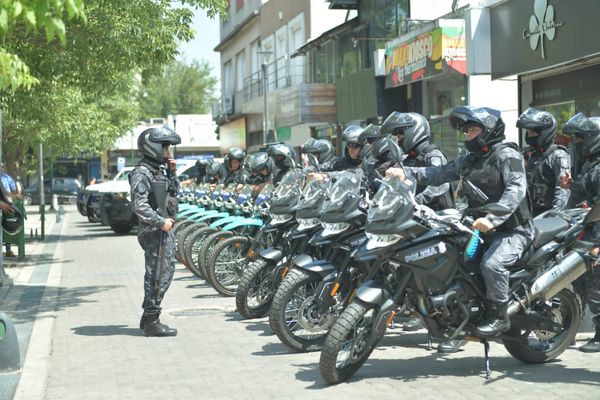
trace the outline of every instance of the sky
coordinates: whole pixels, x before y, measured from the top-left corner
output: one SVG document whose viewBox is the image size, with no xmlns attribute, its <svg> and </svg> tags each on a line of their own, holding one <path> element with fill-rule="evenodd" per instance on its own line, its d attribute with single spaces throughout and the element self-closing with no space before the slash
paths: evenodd
<svg viewBox="0 0 600 400">
<path fill-rule="evenodd" d="M 219 53 L 212 51 L 219 42 L 219 21 L 217 17 L 214 19 L 209 18 L 204 10 L 194 10 L 195 16 L 192 24 L 192 28 L 196 33 L 194 39 L 189 42 L 180 44 L 179 49 L 181 56 L 185 58 L 188 62 L 194 60 L 207 60 L 213 69 L 213 76 L 220 80 L 220 57 Z"/>
</svg>

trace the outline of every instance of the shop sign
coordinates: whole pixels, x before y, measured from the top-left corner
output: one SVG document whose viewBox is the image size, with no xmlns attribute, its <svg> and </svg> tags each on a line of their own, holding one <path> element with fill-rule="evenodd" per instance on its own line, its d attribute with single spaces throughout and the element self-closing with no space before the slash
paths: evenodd
<svg viewBox="0 0 600 400">
<path fill-rule="evenodd" d="M 535 51 L 540 43 L 541 45 L 541 55 L 544 60 L 546 59 L 544 44 L 544 35 L 550 41 L 554 40 L 556 33 L 556 28 L 562 26 L 562 22 L 555 23 L 555 9 L 552 5 L 548 5 L 547 0 L 535 0 L 534 5 L 534 15 L 531 16 L 529 22 L 529 29 L 523 30 L 523 39 L 529 39 L 531 49 Z"/>
<path fill-rule="evenodd" d="M 464 28 L 464 21 L 455 22 L 452 26 L 443 26 L 426 33 L 417 36 L 406 42 L 386 47 L 386 88 L 392 88 L 445 73 L 453 69 L 463 74 L 466 74 L 466 50 Z"/>
<path fill-rule="evenodd" d="M 240 118 L 227 124 L 221 125 L 219 130 L 220 142 L 220 150 L 223 155 L 232 147 L 239 147 L 245 150 L 246 146 L 246 123 L 245 118 Z"/>
</svg>

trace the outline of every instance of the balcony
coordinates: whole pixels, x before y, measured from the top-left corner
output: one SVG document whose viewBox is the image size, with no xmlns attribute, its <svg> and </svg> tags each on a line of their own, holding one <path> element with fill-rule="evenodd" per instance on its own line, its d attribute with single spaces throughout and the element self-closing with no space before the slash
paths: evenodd
<svg viewBox="0 0 600 400">
<path fill-rule="evenodd" d="M 329 8 L 330 9 L 344 9 L 348 10 L 353 9 L 358 9 L 359 4 L 359 0 L 325 0 L 330 3 Z"/>
</svg>

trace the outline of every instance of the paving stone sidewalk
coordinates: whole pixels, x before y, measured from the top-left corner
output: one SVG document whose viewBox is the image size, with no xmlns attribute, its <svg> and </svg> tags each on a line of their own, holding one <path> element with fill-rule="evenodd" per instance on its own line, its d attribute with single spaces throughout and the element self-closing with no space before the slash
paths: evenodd
<svg viewBox="0 0 600 400">
<path fill-rule="evenodd" d="M 235 311 L 234 299 L 220 297 L 216 292 L 179 265 L 173 283 L 164 300 L 163 320 L 180 331 L 175 338 L 145 338 L 137 327 L 142 299 L 143 255 L 134 234 L 118 236 L 106 227 L 90 223 L 70 208 L 55 252 L 61 257 L 54 260 L 47 277 L 59 282 L 54 291 L 47 289 L 41 301 L 52 321 L 46 359 L 40 376 L 29 374 L 29 381 L 35 376 L 44 383 L 39 390 L 40 398 L 51 400 L 66 399 L 312 399 L 382 398 L 463 399 L 542 398 L 546 400 L 567 398 L 600 399 L 600 354 L 586 355 L 571 347 L 557 361 L 543 365 L 525 365 L 509 356 L 501 345 L 492 344 L 492 379 L 484 379 L 483 346 L 471 343 L 458 354 L 444 355 L 425 349 L 426 335 L 424 331 L 408 334 L 393 329 L 351 382 L 326 388 L 318 371 L 319 353 L 293 354 L 272 335 L 266 319 L 242 321 Z M 19 386 L 18 399 L 36 391 Z M 31 345 L 49 339 L 33 335 Z M 51 304 L 43 304 L 44 299 L 52 300 Z"/>
</svg>

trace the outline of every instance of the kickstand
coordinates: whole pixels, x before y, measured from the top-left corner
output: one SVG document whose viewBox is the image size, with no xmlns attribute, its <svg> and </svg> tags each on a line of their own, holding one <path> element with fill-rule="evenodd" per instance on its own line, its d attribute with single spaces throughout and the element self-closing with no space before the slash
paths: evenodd
<svg viewBox="0 0 600 400">
<path fill-rule="evenodd" d="M 489 352 L 490 348 L 489 343 L 487 339 L 483 339 L 482 342 L 484 346 L 485 357 L 486 371 L 486 379 L 490 379 L 491 373 L 490 363 Z"/>
<path fill-rule="evenodd" d="M 428 351 L 432 350 L 432 335 L 429 331 L 428 334 L 427 345 L 427 349 Z"/>
</svg>

